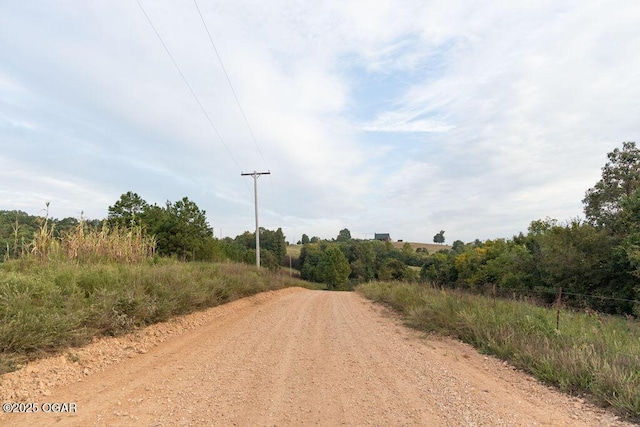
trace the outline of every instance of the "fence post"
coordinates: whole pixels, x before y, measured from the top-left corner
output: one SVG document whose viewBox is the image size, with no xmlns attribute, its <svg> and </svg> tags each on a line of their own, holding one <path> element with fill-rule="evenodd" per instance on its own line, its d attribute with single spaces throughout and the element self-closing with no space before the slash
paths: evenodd
<svg viewBox="0 0 640 427">
<path fill-rule="evenodd" d="M 562 291 L 562 287 L 560 287 L 558 293 L 557 299 L 556 301 L 557 311 L 556 326 L 556 330 L 559 330 L 560 311 L 561 303 Z"/>
</svg>

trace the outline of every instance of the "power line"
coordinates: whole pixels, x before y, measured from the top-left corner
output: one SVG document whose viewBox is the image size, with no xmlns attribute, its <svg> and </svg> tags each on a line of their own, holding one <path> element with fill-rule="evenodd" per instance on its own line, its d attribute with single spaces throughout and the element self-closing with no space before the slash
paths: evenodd
<svg viewBox="0 0 640 427">
<path fill-rule="evenodd" d="M 246 126 L 257 150 L 260 155 L 265 166 L 270 169 L 259 145 L 241 104 L 220 55 L 204 18 L 198 5 L 197 0 L 193 0 L 194 4 L 208 36 L 211 45 L 213 49 L 227 81 Z M 271 180 L 269 180 L 271 192 L 278 208 L 280 211 L 278 200 L 275 196 L 275 194 Z"/>
<path fill-rule="evenodd" d="M 268 167 L 267 163 L 258 143 L 253 131 L 249 123 L 235 90 L 214 42 L 211 34 L 206 23 L 196 0 L 193 0 L 196 8 L 207 34 L 216 56 L 226 78 L 228 84 L 233 94 L 234 98 L 243 118 L 245 124 L 258 151 L 266 167 Z"/>
<path fill-rule="evenodd" d="M 154 25 L 150 18 L 144 9 L 139 0 L 136 1 L 142 12 L 170 58 L 173 64 L 179 73 L 187 87 L 199 106 L 214 132 L 222 143 L 231 158 L 238 169 L 242 171 L 238 163 L 216 127 L 208 114 L 204 108 L 201 102 L 182 71 Z"/>
</svg>

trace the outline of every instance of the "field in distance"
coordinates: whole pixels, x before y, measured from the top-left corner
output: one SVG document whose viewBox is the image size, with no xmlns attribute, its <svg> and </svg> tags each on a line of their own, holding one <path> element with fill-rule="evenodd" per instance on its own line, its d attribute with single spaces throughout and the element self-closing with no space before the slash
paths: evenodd
<svg viewBox="0 0 640 427">
<path fill-rule="evenodd" d="M 429 254 L 433 254 L 440 250 L 445 249 L 449 250 L 451 247 L 450 245 L 430 243 L 426 243 L 408 242 L 411 246 L 414 251 L 419 248 L 426 248 Z M 393 247 L 401 250 L 406 242 L 392 242 Z"/>
<path fill-rule="evenodd" d="M 429 254 L 435 253 L 439 250 L 444 249 L 451 249 L 451 245 L 429 243 L 425 243 L 409 242 L 411 246 L 414 251 L 418 248 L 426 248 Z M 294 257 L 298 257 L 303 245 L 287 245 L 287 255 Z M 406 242 L 391 242 L 394 248 L 401 249 Z"/>
</svg>

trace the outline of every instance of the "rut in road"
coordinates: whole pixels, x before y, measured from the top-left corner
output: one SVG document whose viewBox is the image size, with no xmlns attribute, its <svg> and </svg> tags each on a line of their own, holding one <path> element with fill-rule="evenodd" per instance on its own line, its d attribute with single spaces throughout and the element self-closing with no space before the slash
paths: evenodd
<svg viewBox="0 0 640 427">
<path fill-rule="evenodd" d="M 38 396 L 38 402 L 75 402 L 78 411 L 71 414 L 10 414 L 0 416 L 0 425 L 135 425 L 158 426 L 191 425 L 421 425 L 554 425 L 625 425 L 609 413 L 554 391 L 492 358 L 480 355 L 468 346 L 452 340 L 422 337 L 404 327 L 383 308 L 366 300 L 357 293 L 312 291 L 292 288 L 240 300 L 208 311 L 206 323 L 114 365 L 83 380 L 59 387 L 47 396 Z"/>
</svg>

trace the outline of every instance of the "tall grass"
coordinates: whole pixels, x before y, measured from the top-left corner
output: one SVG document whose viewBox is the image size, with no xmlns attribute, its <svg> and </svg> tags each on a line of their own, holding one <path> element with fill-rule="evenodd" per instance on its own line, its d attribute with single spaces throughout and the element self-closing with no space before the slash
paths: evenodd
<svg viewBox="0 0 640 427">
<path fill-rule="evenodd" d="M 291 286 L 308 286 L 305 282 L 242 264 L 224 263 L 183 263 L 175 261 L 154 259 L 138 264 L 111 263 L 79 264 L 73 261 L 44 263 L 34 258 L 8 261 L 0 265 L 0 373 L 12 370 L 22 363 L 45 352 L 85 343 L 97 335 L 117 335 L 139 327 L 264 291 Z"/>
<path fill-rule="evenodd" d="M 105 221 L 99 229 L 87 227 L 85 220 L 81 220 L 75 227 L 59 237 L 55 237 L 54 228 L 45 216 L 31 244 L 21 258 L 35 258 L 40 261 L 52 261 L 69 260 L 81 263 L 115 262 L 122 263 L 140 263 L 153 256 L 156 245 L 155 238 L 144 233 L 141 227 L 121 228 L 115 227 L 111 229 Z"/>
<path fill-rule="evenodd" d="M 105 223 L 98 229 L 88 227 L 83 220 L 69 231 L 58 237 L 46 214 L 32 241 L 18 258 L 0 264 L 0 374 L 14 369 L 22 363 L 43 353 L 85 343 L 97 335 L 117 335 L 139 327 L 264 291 L 291 286 L 309 287 L 309 283 L 241 264 L 223 263 L 183 263 L 154 256 L 155 240 L 144 233 L 141 228 L 111 228 Z"/>
<path fill-rule="evenodd" d="M 563 310 L 560 317 L 559 329 L 556 329 L 556 311 L 522 302 L 489 298 L 450 291 L 437 290 L 416 284 L 394 283 L 367 283 L 356 289 L 368 298 L 389 305 L 401 313 L 408 325 L 418 329 L 453 336 L 473 345 L 483 352 L 495 355 L 530 373 L 539 379 L 569 393 L 591 395 L 599 404 L 610 405 L 624 415 L 640 421 L 640 323 L 626 318 L 597 316 L 593 314 Z"/>
<path fill-rule="evenodd" d="M 64 258 L 84 262 L 112 262 L 139 263 L 153 256 L 156 244 L 154 237 L 146 235 L 140 227 L 135 227 L 123 229 L 119 228 L 111 228 L 105 223 L 100 230 L 88 230 L 80 224 L 71 232 L 61 238 L 61 253 Z"/>
</svg>

